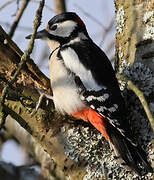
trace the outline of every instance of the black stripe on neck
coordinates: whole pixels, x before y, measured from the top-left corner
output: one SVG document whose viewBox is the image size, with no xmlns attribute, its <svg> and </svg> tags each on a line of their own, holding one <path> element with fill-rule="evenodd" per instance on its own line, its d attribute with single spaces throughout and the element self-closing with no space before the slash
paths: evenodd
<svg viewBox="0 0 154 180">
<path fill-rule="evenodd" d="M 52 51 L 51 52 L 49 56 L 49 61 L 51 57 L 55 51 L 59 48 L 61 47 L 59 46 Z"/>
</svg>

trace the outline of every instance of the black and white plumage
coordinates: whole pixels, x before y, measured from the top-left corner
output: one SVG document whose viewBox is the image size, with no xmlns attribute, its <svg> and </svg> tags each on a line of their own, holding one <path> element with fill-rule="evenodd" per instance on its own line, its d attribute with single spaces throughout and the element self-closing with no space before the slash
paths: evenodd
<svg viewBox="0 0 154 180">
<path fill-rule="evenodd" d="M 107 118 L 110 123 L 113 126 L 118 129 L 119 132 L 124 136 L 135 146 L 137 145 L 135 141 L 129 131 L 128 132 L 129 123 L 120 118 L 125 118 L 125 119 L 127 118 L 123 116 L 124 115 L 126 116 L 125 105 L 124 103 L 122 104 L 121 100 L 117 101 L 119 100 L 113 96 L 112 91 L 106 87 L 105 87 L 98 91 L 94 90 L 87 90 L 78 76 L 76 76 L 75 79 L 75 81 L 77 85 L 79 88 L 80 99 L 84 101 L 88 106 L 97 112 L 104 117 Z M 122 116 L 121 114 L 123 111 L 123 114 Z M 125 124 L 125 125 L 123 124 L 124 122 Z"/>
<path fill-rule="evenodd" d="M 142 174 L 140 167 L 140 165 L 144 167 L 148 173 L 148 171 L 152 172 L 152 169 L 146 158 L 146 154 L 135 142 L 126 117 L 127 114 L 124 101 L 122 97 L 114 71 L 110 62 L 104 52 L 92 41 L 87 32 L 85 25 L 78 15 L 69 11 L 68 13 L 59 14 L 51 19 L 45 29 L 36 34 L 36 38 L 46 40 L 51 50 L 50 61 L 50 73 L 51 85 L 53 92 L 53 99 L 56 109 L 62 113 L 66 113 L 90 122 L 101 132 L 105 130 L 107 133 L 110 141 L 127 165 L 134 169 L 138 174 Z M 89 118 L 94 117 L 94 121 Z M 26 37 L 30 39 L 30 36 Z M 93 116 L 88 116 L 92 114 Z"/>
<path fill-rule="evenodd" d="M 118 115 L 119 109 L 119 103 L 117 102 L 114 103 L 114 99 L 112 95 L 109 90 L 105 87 L 98 91 L 94 90 L 87 90 L 78 76 L 77 77 L 76 75 L 75 80 L 76 83 L 79 88 L 78 90 L 80 95 L 80 99 L 85 102 L 88 106 L 96 111 L 101 115 L 109 119 L 110 123 L 115 127 L 118 128 L 118 125 L 120 128 L 120 124 L 116 118 L 119 118 L 119 113 Z M 123 129 L 122 130 L 123 132 Z"/>
</svg>

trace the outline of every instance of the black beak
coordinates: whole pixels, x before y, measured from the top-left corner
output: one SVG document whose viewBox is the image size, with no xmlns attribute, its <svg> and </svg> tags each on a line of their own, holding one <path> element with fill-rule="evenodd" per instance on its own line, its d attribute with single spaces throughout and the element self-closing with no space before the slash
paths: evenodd
<svg viewBox="0 0 154 180">
<path fill-rule="evenodd" d="M 35 39 L 43 39 L 47 38 L 49 34 L 48 34 L 47 30 L 43 29 L 45 30 L 38 31 L 36 34 Z M 31 38 L 31 35 L 29 35 L 24 38 L 29 39 Z"/>
</svg>

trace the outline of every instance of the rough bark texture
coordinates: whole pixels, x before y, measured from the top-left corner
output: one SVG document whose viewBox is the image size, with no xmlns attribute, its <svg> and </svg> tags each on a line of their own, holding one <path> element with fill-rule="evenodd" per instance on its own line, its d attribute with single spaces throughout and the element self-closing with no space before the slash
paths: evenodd
<svg viewBox="0 0 154 180">
<path fill-rule="evenodd" d="M 132 0 L 128 1 L 119 0 L 115 1 L 116 13 L 117 26 L 116 41 L 116 60 L 115 65 L 116 71 L 129 79 L 141 90 L 144 95 L 147 102 L 150 108 L 152 115 L 154 115 L 154 1 L 142 0 Z M 152 162 L 153 162 L 154 148 L 152 142 L 153 137 L 153 132 L 147 117 L 145 113 L 142 105 L 135 93 L 126 89 L 126 82 L 119 78 L 124 97 L 126 100 L 129 113 L 129 119 L 135 136 L 139 144 L 141 144 L 147 151 Z M 152 166 L 154 167 L 154 163 Z"/>
<path fill-rule="evenodd" d="M 132 64 L 135 62 L 139 62 L 143 63 L 149 67 L 150 67 L 153 72 L 154 72 L 154 68 L 153 61 L 154 55 L 153 50 L 154 44 L 153 39 L 154 41 L 154 29 L 153 31 L 154 25 L 153 23 L 154 19 L 154 3 L 153 1 L 143 0 L 133 0 L 127 1 L 117 0 L 116 2 L 115 0 L 117 23 L 117 30 L 116 39 L 117 39 L 116 43 L 117 59 L 118 60 L 117 65 L 121 65 L 124 60 Z"/>
</svg>

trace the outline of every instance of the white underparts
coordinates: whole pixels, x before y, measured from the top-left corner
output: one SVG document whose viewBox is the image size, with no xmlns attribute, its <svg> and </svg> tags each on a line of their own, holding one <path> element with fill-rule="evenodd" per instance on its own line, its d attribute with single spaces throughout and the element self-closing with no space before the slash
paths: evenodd
<svg viewBox="0 0 154 180">
<path fill-rule="evenodd" d="M 81 101 L 78 93 L 77 88 L 74 81 L 74 77 L 70 74 L 64 65 L 63 61 L 58 59 L 57 56 L 58 49 L 52 55 L 50 61 L 50 71 L 51 85 L 53 93 L 53 99 L 55 106 L 57 110 L 64 114 L 65 113 L 71 114 L 76 112 L 76 111 L 80 110 L 85 107 L 84 103 Z"/>
<path fill-rule="evenodd" d="M 54 50 L 55 50 L 53 54 L 52 55 L 50 59 L 50 73 L 51 85 L 53 93 L 53 99 L 56 109 L 62 113 L 66 113 L 71 114 L 76 112 L 84 108 L 86 106 L 80 98 L 80 96 L 78 92 L 78 88 L 75 83 L 73 74 L 75 74 L 80 77 L 81 80 L 86 88 L 87 89 L 92 89 L 97 91 L 102 89 L 103 87 L 98 85 L 93 78 L 91 72 L 84 67 L 80 61 L 79 62 L 78 56 L 75 51 L 71 48 L 67 48 L 61 52 L 62 59 L 60 61 L 57 56 L 58 50 L 58 48 L 56 51 L 55 49 L 59 46 L 59 43 L 52 41 L 48 40 L 48 44 L 51 50 Z M 78 37 L 69 42 L 69 43 L 73 43 L 79 41 L 81 37 L 82 38 L 86 38 L 87 37 L 82 34 L 81 33 Z M 69 73 L 68 69 L 73 72 L 74 73 Z"/>
<path fill-rule="evenodd" d="M 60 46 L 60 44 L 56 41 L 48 39 L 46 39 L 47 44 L 48 42 L 48 46 L 49 46 L 51 51 L 55 50 L 56 48 Z"/>
</svg>

